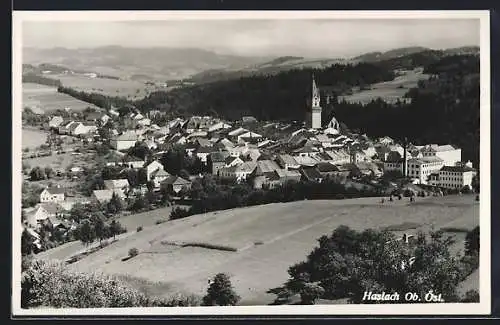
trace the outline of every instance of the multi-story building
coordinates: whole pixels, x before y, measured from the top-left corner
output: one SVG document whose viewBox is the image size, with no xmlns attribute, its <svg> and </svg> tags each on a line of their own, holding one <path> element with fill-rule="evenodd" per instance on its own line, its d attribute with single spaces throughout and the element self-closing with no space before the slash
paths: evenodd
<svg viewBox="0 0 500 325">
<path fill-rule="evenodd" d="M 454 166 L 462 160 L 461 153 L 461 149 L 455 147 L 451 145 L 440 145 L 433 144 L 424 146 L 421 150 L 423 157 L 438 157 L 443 160 L 444 166 Z"/>
<path fill-rule="evenodd" d="M 440 170 L 443 166 L 444 162 L 441 158 L 433 156 L 427 156 L 429 157 L 418 158 L 414 158 L 408 159 L 407 166 L 408 177 L 413 180 L 420 184 L 427 184 L 430 175 Z"/>
<path fill-rule="evenodd" d="M 432 185 L 452 189 L 461 189 L 466 186 L 472 187 L 472 181 L 475 175 L 477 174 L 475 169 L 467 165 L 462 166 L 444 166 L 437 172 L 432 174 L 431 178 L 429 183 Z"/>
</svg>

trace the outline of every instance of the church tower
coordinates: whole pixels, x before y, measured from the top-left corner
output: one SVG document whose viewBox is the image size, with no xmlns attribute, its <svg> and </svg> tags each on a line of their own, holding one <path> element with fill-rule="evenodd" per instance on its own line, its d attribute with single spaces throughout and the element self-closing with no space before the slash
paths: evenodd
<svg viewBox="0 0 500 325">
<path fill-rule="evenodd" d="M 312 79 L 312 90 L 311 107 L 307 110 L 306 124 L 306 128 L 319 129 L 322 127 L 321 119 L 322 109 L 320 105 L 320 94 L 319 90 L 317 86 L 313 74 Z"/>
</svg>

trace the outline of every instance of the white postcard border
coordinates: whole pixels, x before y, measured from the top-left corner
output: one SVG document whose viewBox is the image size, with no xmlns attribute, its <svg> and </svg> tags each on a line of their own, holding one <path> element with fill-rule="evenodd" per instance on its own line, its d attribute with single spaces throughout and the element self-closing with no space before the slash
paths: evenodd
<svg viewBox="0 0 500 325">
<path fill-rule="evenodd" d="M 167 316 L 194 315 L 204 316 L 227 315 L 280 315 L 284 316 L 305 315 L 482 315 L 491 313 L 491 286 L 490 205 L 491 196 L 490 189 L 490 109 L 491 102 L 490 91 L 490 32 L 489 11 L 462 11 L 36 11 L 13 11 L 13 77 L 12 98 L 13 102 L 12 119 L 12 199 L 12 240 L 12 314 L 16 316 L 68 316 L 77 315 L 88 316 L 107 315 L 111 316 L 138 315 L 142 316 L 163 315 Z M 480 226 L 481 230 L 480 245 L 480 303 L 401 304 L 375 305 L 354 304 L 350 305 L 273 306 L 196 307 L 141 308 L 57 309 L 20 309 L 20 289 L 21 267 L 20 248 L 22 225 L 20 220 L 22 179 L 21 174 L 21 117 L 22 21 L 91 21 L 158 20 L 190 20 L 245 19 L 476 19 L 480 19 L 480 74 L 481 82 L 480 105 L 480 169 L 482 174 L 480 197 Z"/>
</svg>

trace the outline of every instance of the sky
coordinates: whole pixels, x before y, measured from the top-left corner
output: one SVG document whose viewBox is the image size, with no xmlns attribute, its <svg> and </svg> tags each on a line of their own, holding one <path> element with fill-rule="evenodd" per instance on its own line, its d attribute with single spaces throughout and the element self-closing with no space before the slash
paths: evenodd
<svg viewBox="0 0 500 325">
<path fill-rule="evenodd" d="M 22 28 L 23 46 L 47 48 L 53 47 L 82 48 L 116 45 L 127 47 L 154 47 L 199 48 L 214 51 L 221 54 L 230 54 L 252 56 L 278 56 L 289 55 L 309 57 L 350 57 L 373 51 L 384 51 L 400 47 L 413 46 L 421 46 L 437 49 L 449 48 L 470 45 L 479 45 L 479 19 L 368 19 L 348 20 L 344 19 L 274 20 L 238 20 L 136 21 L 37 21 L 23 22 Z"/>
</svg>

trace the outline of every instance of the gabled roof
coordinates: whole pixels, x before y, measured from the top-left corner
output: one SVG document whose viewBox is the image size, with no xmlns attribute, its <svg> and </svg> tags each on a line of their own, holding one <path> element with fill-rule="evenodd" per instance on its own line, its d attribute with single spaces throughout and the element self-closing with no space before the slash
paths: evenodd
<svg viewBox="0 0 500 325">
<path fill-rule="evenodd" d="M 49 193 L 50 194 L 65 194 L 66 191 L 65 188 L 51 187 L 53 188 L 46 188 L 46 189 Z"/>
<path fill-rule="evenodd" d="M 317 170 L 321 173 L 322 172 L 332 172 L 339 171 L 339 169 L 336 165 L 326 162 L 321 162 L 316 165 Z"/>
<path fill-rule="evenodd" d="M 278 159 L 285 164 L 290 165 L 298 165 L 298 163 L 295 159 L 295 158 L 288 154 L 283 154 L 278 156 Z"/>
<path fill-rule="evenodd" d="M 310 168 L 303 168 L 302 171 L 304 177 L 310 180 L 314 180 L 323 178 L 323 177 L 317 169 L 312 167 L 308 167 Z"/>
<path fill-rule="evenodd" d="M 128 179 L 117 179 L 113 180 L 106 180 L 105 179 L 104 184 L 107 189 L 113 189 L 118 188 L 129 187 L 129 184 Z"/>
<path fill-rule="evenodd" d="M 144 162 L 144 160 L 140 158 L 134 156 L 128 155 L 126 155 L 123 159 L 124 162 Z"/>
<path fill-rule="evenodd" d="M 238 172 L 244 172 L 251 173 L 257 166 L 257 162 L 249 161 L 247 162 L 245 162 L 242 164 L 235 166 L 235 171 Z"/>
<path fill-rule="evenodd" d="M 281 169 L 277 164 L 277 163 L 271 160 L 261 160 L 257 161 L 257 168 L 259 173 L 273 172 L 276 170 Z"/>
<path fill-rule="evenodd" d="M 57 213 L 61 210 L 61 207 L 56 203 L 51 202 L 47 202 L 45 203 L 41 203 L 40 206 L 41 207 L 48 213 L 52 215 L 54 215 Z"/>
<path fill-rule="evenodd" d="M 163 169 L 159 169 L 151 174 L 153 175 L 151 176 L 156 177 L 167 177 L 171 176 L 170 174 Z"/>
<path fill-rule="evenodd" d="M 213 147 L 207 146 L 201 146 L 195 151 L 198 153 L 204 153 L 209 154 L 213 152 L 214 152 L 215 149 Z"/>
<path fill-rule="evenodd" d="M 177 176 L 173 176 L 173 175 L 161 182 L 162 184 L 175 185 L 186 185 L 191 183 L 190 181 Z"/>
<path fill-rule="evenodd" d="M 213 152 L 211 153 L 210 154 L 210 160 L 213 162 L 225 162 L 226 157 L 230 154 L 227 152 Z"/>
<path fill-rule="evenodd" d="M 136 134 L 133 132 L 126 132 L 114 138 L 114 140 L 119 141 L 137 141 L 138 139 L 137 134 Z"/>
</svg>

